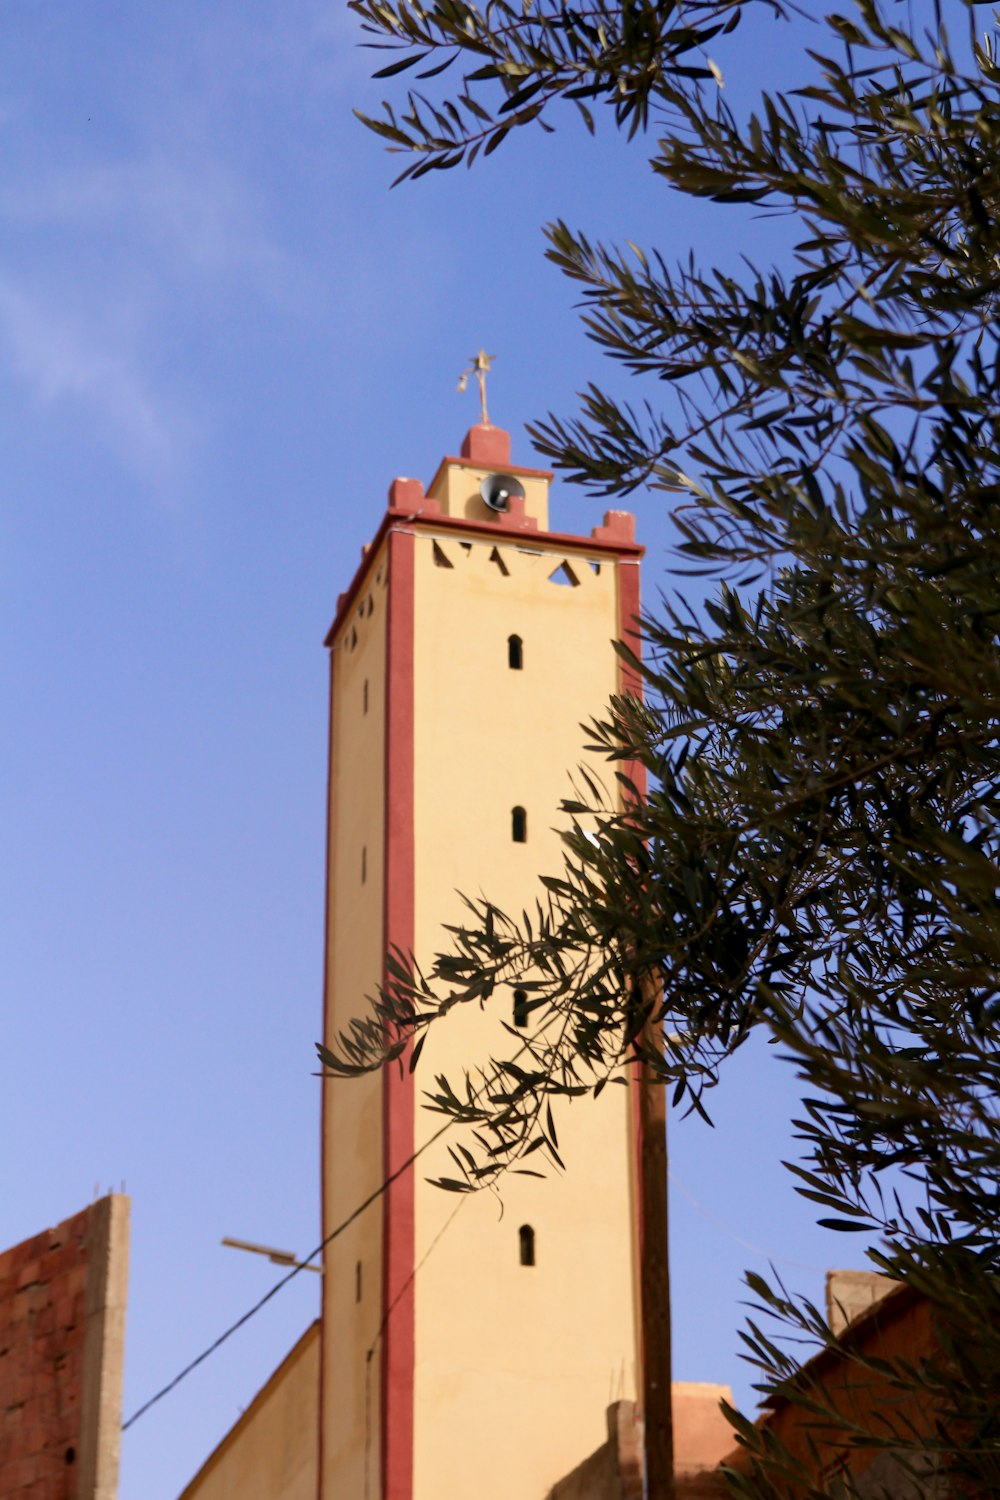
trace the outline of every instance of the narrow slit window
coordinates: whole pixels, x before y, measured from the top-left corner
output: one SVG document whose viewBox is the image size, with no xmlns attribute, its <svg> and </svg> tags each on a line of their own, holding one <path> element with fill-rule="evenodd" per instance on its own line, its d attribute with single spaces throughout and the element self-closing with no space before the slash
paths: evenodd
<svg viewBox="0 0 1000 1500">
<path fill-rule="evenodd" d="M 361 882 L 365 884 L 367 876 L 367 848 L 364 846 L 361 853 Z"/>
<path fill-rule="evenodd" d="M 520 1265 L 532 1268 L 535 1264 L 535 1231 L 530 1225 L 522 1225 L 518 1232 Z"/>
<path fill-rule="evenodd" d="M 511 835 L 514 842 L 523 843 L 527 842 L 527 820 L 526 811 L 523 807 L 517 806 L 512 809 L 511 816 Z"/>
<path fill-rule="evenodd" d="M 523 670 L 523 641 L 516 633 L 508 637 L 508 665 L 511 670 Z"/>
<path fill-rule="evenodd" d="M 363 713 L 367 715 L 369 706 L 369 680 L 365 678 L 363 686 Z"/>
<path fill-rule="evenodd" d="M 360 1303 L 362 1299 L 362 1263 L 360 1260 L 356 1262 L 355 1275 L 355 1299 L 356 1303 Z"/>
<path fill-rule="evenodd" d="M 529 1013 L 527 992 L 522 989 L 515 989 L 513 999 L 513 1024 L 517 1027 L 522 1028 L 527 1026 Z"/>
</svg>

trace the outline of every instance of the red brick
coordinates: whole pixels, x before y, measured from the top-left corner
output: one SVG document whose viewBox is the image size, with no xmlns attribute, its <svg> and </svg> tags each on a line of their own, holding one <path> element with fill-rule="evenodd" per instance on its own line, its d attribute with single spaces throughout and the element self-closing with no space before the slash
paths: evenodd
<svg viewBox="0 0 1000 1500">
<path fill-rule="evenodd" d="M 73 1298 L 60 1290 L 60 1294 L 54 1302 L 54 1314 L 57 1326 L 64 1329 L 73 1323 L 73 1309 L 74 1303 Z"/>
<path fill-rule="evenodd" d="M 48 1251 L 41 1259 L 42 1273 L 47 1280 L 56 1280 L 63 1276 L 78 1260 L 78 1253 L 72 1245 L 62 1245 L 57 1249 Z"/>
<path fill-rule="evenodd" d="M 84 1293 L 86 1288 L 87 1274 L 86 1266 L 78 1262 L 67 1271 L 64 1278 L 60 1278 L 60 1285 L 64 1287 L 66 1292 L 70 1294 Z"/>
<path fill-rule="evenodd" d="M 18 1289 L 29 1287 L 43 1278 L 43 1265 L 40 1257 L 34 1257 L 21 1264 L 16 1280 L 16 1285 Z"/>
<path fill-rule="evenodd" d="M 39 1477 L 39 1467 L 36 1455 L 27 1454 L 22 1456 L 16 1461 L 15 1468 L 18 1483 L 26 1487 Z"/>
</svg>

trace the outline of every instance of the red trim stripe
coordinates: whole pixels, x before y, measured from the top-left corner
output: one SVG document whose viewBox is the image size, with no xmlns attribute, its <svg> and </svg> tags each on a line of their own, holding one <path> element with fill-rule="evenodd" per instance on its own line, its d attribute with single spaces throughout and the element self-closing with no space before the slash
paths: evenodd
<svg viewBox="0 0 1000 1500">
<path fill-rule="evenodd" d="M 415 537 L 411 532 L 395 527 L 388 536 L 385 789 L 384 944 L 386 953 L 398 948 L 408 955 L 414 947 L 414 688 L 413 665 Z M 414 1257 L 414 1173 L 412 1167 L 391 1183 L 383 1198 L 383 1318 L 389 1310 L 383 1338 L 381 1380 L 381 1447 L 383 1500 L 412 1500 L 415 1326 L 413 1275 Z M 414 1147 L 414 1082 L 404 1059 L 404 1072 L 391 1066 L 383 1071 L 384 1174 L 387 1180 L 412 1158 Z"/>
<path fill-rule="evenodd" d="M 640 570 L 638 558 L 634 560 L 619 556 L 618 568 L 619 638 L 639 661 L 642 656 L 642 641 L 640 619 Z M 642 677 L 635 667 L 620 658 L 620 693 L 630 694 L 641 699 L 643 695 Z M 629 761 L 625 763 L 627 774 L 642 796 L 646 791 L 646 771 L 641 762 Z"/>
</svg>

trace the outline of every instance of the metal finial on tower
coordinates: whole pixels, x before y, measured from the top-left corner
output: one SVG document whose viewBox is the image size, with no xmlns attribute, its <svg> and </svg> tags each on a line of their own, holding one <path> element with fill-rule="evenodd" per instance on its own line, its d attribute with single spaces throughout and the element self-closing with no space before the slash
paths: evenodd
<svg viewBox="0 0 1000 1500">
<path fill-rule="evenodd" d="M 471 359 L 469 367 L 461 374 L 457 387 L 458 392 L 464 392 L 467 387 L 469 377 L 474 376 L 479 386 L 481 409 L 481 421 L 484 426 L 490 426 L 487 408 L 486 391 L 486 375 L 490 370 L 495 356 L 487 355 L 485 350 L 481 349 L 478 354 Z"/>
</svg>

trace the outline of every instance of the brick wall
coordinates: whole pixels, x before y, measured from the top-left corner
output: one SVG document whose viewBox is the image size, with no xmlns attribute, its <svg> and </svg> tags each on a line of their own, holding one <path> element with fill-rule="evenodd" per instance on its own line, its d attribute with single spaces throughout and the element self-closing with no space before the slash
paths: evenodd
<svg viewBox="0 0 1000 1500">
<path fill-rule="evenodd" d="M 113 1194 L 52 1228 L 0 1254 L 0 1500 L 113 1500 L 117 1489 L 128 1233 L 128 1199 Z"/>
</svg>

